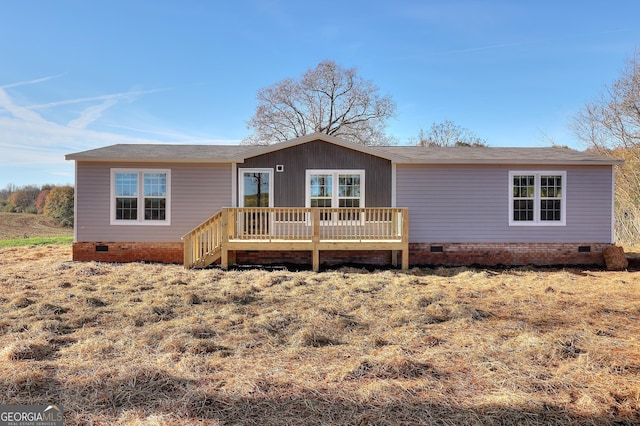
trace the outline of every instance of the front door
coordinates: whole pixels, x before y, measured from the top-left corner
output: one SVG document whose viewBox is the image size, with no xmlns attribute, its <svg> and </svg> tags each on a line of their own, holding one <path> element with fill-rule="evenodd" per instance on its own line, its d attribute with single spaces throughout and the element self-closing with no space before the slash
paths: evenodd
<svg viewBox="0 0 640 426">
<path fill-rule="evenodd" d="M 273 169 L 240 169 L 239 202 L 240 207 L 262 208 L 273 207 L 273 178 L 272 180 Z M 245 235 L 261 235 L 268 234 L 270 226 L 270 219 L 271 215 L 267 212 L 250 211 L 241 214 L 239 220 Z"/>
</svg>

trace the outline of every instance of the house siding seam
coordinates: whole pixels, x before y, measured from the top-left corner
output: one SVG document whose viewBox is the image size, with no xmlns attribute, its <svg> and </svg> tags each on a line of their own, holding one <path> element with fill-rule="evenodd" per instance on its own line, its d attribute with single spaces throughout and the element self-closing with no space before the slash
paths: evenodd
<svg viewBox="0 0 640 426">
<path fill-rule="evenodd" d="M 453 243 L 410 243 L 409 248 L 409 266 L 514 266 L 533 265 L 542 266 L 565 265 L 604 265 L 603 249 L 611 244 L 604 243 Z M 174 242 L 77 242 L 73 244 L 73 261 L 128 262 L 136 262 L 183 263 L 183 243 Z M 235 258 L 237 264 L 246 265 L 312 265 L 311 251 L 237 251 Z M 327 250 L 320 253 L 320 264 L 324 266 L 355 264 L 378 266 L 389 266 L 392 262 L 392 252 L 387 250 L 371 251 L 339 251 Z M 589 252 L 580 252 L 579 247 L 589 247 Z M 106 247 L 108 251 L 97 251 L 97 246 Z M 442 252 L 432 252 L 432 247 L 436 247 Z"/>
</svg>

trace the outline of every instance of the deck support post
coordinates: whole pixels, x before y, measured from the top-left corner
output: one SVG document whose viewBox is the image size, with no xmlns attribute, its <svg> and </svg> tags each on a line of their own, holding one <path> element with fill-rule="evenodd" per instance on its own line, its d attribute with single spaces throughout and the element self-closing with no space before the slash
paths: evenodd
<svg viewBox="0 0 640 426">
<path fill-rule="evenodd" d="M 320 210 L 316 208 L 312 210 L 313 230 L 312 242 L 313 246 L 312 255 L 312 267 L 314 272 L 318 272 L 320 267 L 319 256 L 319 252 L 318 245 L 320 241 Z"/>
<path fill-rule="evenodd" d="M 402 251 L 402 256 L 401 269 L 406 271 L 407 270 L 409 269 L 409 254 L 408 245 L 407 248 L 403 250 Z"/>
<path fill-rule="evenodd" d="M 190 235 L 186 235 L 188 236 L 183 237 L 183 264 L 184 268 L 189 268 L 193 262 L 192 247 L 192 243 Z"/>
<path fill-rule="evenodd" d="M 314 248 L 312 252 L 312 268 L 314 272 L 318 272 L 319 270 L 319 250 L 316 248 Z"/>
<path fill-rule="evenodd" d="M 398 251 L 396 250 L 392 250 L 391 253 L 392 265 L 393 267 L 397 267 L 398 265 L 397 257 Z"/>
<path fill-rule="evenodd" d="M 229 251 L 227 247 L 229 240 L 229 211 L 227 208 L 223 208 L 221 214 L 221 262 L 221 266 L 224 270 L 228 269 L 229 265 Z"/>
<path fill-rule="evenodd" d="M 227 249 L 223 248 L 221 252 L 221 267 L 223 270 L 227 270 L 229 266 L 229 252 Z"/>
<path fill-rule="evenodd" d="M 401 266 L 402 270 L 409 270 L 409 214 L 408 209 L 402 209 L 402 231 L 401 233 L 404 244 L 404 248 L 402 251 L 402 262 Z"/>
</svg>

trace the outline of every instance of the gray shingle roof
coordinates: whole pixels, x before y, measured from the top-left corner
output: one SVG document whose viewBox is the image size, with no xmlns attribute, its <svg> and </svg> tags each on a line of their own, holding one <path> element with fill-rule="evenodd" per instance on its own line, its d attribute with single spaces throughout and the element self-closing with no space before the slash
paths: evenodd
<svg viewBox="0 0 640 426">
<path fill-rule="evenodd" d="M 480 163 L 489 164 L 569 164 L 577 163 L 606 164 L 615 164 L 620 162 L 612 158 L 600 155 L 568 149 L 555 147 L 533 148 L 524 148 L 514 147 L 510 148 L 494 147 L 431 147 L 409 146 L 390 146 L 388 147 L 379 147 L 382 151 L 408 157 L 410 163 L 468 164 L 476 164 Z"/>
<path fill-rule="evenodd" d="M 242 153 L 254 147 L 241 145 L 180 145 L 158 144 L 119 144 L 66 155 L 66 160 L 89 161 L 106 161 L 167 162 L 229 162 Z"/>
<path fill-rule="evenodd" d="M 436 164 L 568 164 L 621 164 L 619 160 L 595 154 L 560 148 L 441 147 L 394 146 L 366 147 L 367 152 L 389 159 L 397 163 Z M 210 145 L 118 144 L 67 155 L 66 160 L 108 162 L 113 161 L 194 163 L 223 163 L 240 162 L 257 154 L 281 149 L 278 144 L 260 148 L 246 145 Z M 364 149 L 366 148 L 341 141 L 342 146 L 350 146 L 354 149 Z M 320 136 L 316 139 L 333 141 L 335 138 Z M 306 136 L 300 143 L 314 139 Z M 290 143 L 284 142 L 281 147 L 286 148 Z"/>
</svg>

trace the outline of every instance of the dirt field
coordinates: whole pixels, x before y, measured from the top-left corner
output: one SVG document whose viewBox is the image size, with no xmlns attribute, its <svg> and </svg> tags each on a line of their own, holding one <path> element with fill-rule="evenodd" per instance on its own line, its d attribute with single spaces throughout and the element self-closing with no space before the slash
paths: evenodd
<svg viewBox="0 0 640 426">
<path fill-rule="evenodd" d="M 42 215 L 15 213 L 8 213 L 0 212 L 0 240 L 7 239 L 37 237 L 73 236 L 73 229 L 56 226 L 56 224 Z"/>
<path fill-rule="evenodd" d="M 413 269 L 408 272 L 390 271 L 369 272 L 347 268 L 323 272 L 184 270 L 180 265 L 72 263 L 69 245 L 12 248 L 0 250 L 0 404 L 57 403 L 64 407 L 66 424 L 133 425 L 331 424 L 456 425 L 558 424 L 611 425 L 640 424 L 640 273 L 576 270 L 537 270 Z"/>
</svg>

